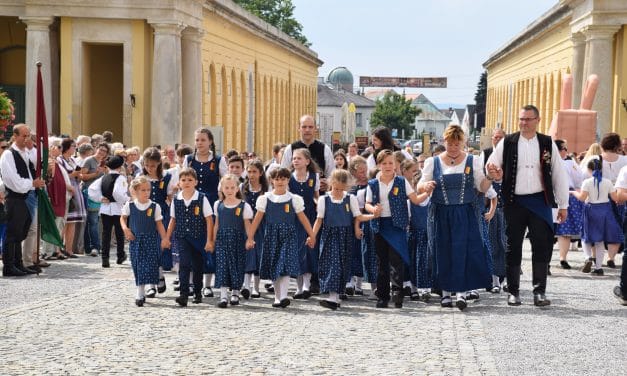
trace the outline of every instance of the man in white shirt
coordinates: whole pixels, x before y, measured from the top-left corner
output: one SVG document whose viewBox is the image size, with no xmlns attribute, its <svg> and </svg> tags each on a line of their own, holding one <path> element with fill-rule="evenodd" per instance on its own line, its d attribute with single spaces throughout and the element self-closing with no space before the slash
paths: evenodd
<svg viewBox="0 0 627 376">
<path fill-rule="evenodd" d="M 519 294 L 520 269 L 522 258 L 522 244 L 528 228 L 532 249 L 532 275 L 534 302 L 535 306 L 548 306 L 551 302 L 545 297 L 548 267 L 552 254 L 554 233 L 552 207 L 558 207 L 557 222 L 561 223 L 566 219 L 568 204 L 568 177 L 562 163 L 557 147 L 548 136 L 538 133 L 537 128 L 540 121 L 539 111 L 535 106 L 526 105 L 519 112 L 519 125 L 520 131 L 507 136 L 498 144 L 489 158 L 486 168 L 489 179 L 502 180 L 502 192 L 507 235 L 506 272 L 509 291 L 508 304 L 514 306 L 521 305 Z"/>
<path fill-rule="evenodd" d="M 3 276 L 21 276 L 38 272 L 38 267 L 33 265 L 32 254 L 34 249 L 22 249 L 22 242 L 26 237 L 32 221 L 36 220 L 36 216 L 32 215 L 26 203 L 27 199 L 36 195 L 35 189 L 45 187 L 45 182 L 41 179 L 35 179 L 35 167 L 30 157 L 26 144 L 30 137 L 30 128 L 24 124 L 18 124 L 13 129 L 15 140 L 10 149 L 2 154 L 0 158 L 0 170 L 6 190 L 7 229 L 3 254 Z"/>
</svg>

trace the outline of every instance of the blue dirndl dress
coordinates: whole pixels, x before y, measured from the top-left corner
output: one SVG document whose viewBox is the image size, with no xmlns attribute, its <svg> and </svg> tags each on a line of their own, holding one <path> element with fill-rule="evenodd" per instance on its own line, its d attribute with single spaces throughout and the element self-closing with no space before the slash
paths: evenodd
<svg viewBox="0 0 627 376">
<path fill-rule="evenodd" d="M 215 287 L 228 287 L 235 290 L 239 290 L 243 284 L 244 278 L 244 269 L 246 261 L 246 255 L 245 244 L 246 236 L 243 216 L 244 212 L 245 203 L 243 200 L 240 204 L 233 208 L 226 207 L 223 202 L 219 202 L 217 215 L 219 225 L 216 236 L 215 243 L 216 276 Z"/>
<path fill-rule="evenodd" d="M 363 221 L 360 225 L 363 234 L 362 239 L 358 239 L 355 237 L 353 237 L 353 244 L 351 252 L 350 261 L 351 269 L 349 277 L 346 282 L 349 283 L 352 277 L 353 276 L 364 278 L 364 266 L 362 258 L 362 240 L 366 235 L 364 228 L 369 228 L 368 224 Z M 360 190 L 364 190 L 368 186 L 366 185 L 361 186 L 357 185 L 352 187 L 349 193 L 357 196 L 357 192 Z M 375 258 L 375 268 L 376 266 L 376 256 Z M 376 275 L 376 269 L 375 271 L 375 277 Z M 364 213 L 364 210 L 361 211 Z"/>
<path fill-rule="evenodd" d="M 422 206 L 411 203 L 410 230 L 408 240 L 408 244 L 410 255 L 410 279 L 413 285 L 418 288 L 428 288 L 432 287 L 432 270 L 433 256 L 429 251 L 427 233 L 427 219 L 429 206 Z"/>
<path fill-rule="evenodd" d="M 491 287 L 492 283 L 489 259 L 490 255 L 482 234 L 481 222 L 482 218 L 477 202 L 477 195 L 474 186 L 472 156 L 468 155 L 463 173 L 443 174 L 440 159 L 435 156 L 433 177 L 436 182 L 436 187 L 432 194 L 430 210 L 428 221 L 428 241 L 429 247 L 434 256 L 434 287 L 443 290 L 457 292 L 463 292 L 475 289 Z"/>
<path fill-rule="evenodd" d="M 160 245 L 160 239 L 157 231 L 155 219 L 155 209 L 157 204 L 153 202 L 146 210 L 139 210 L 132 201 L 129 206 L 131 211 L 128 220 L 129 227 L 136 239 L 129 242 L 129 249 L 132 269 L 134 274 L 136 286 L 150 284 L 155 285 L 159 283 L 159 267 Z"/>
<path fill-rule="evenodd" d="M 211 208 L 218 199 L 218 188 L 220 177 L 219 164 L 220 166 L 221 157 L 216 155 L 210 160 L 206 162 L 200 162 L 196 159 L 195 155 L 187 156 L 188 166 L 192 168 L 196 171 L 198 182 L 196 189 L 201 193 L 205 194 L 211 206 Z M 205 261 L 204 274 L 215 273 L 215 254 L 204 252 Z"/>
<path fill-rule="evenodd" d="M 611 202 L 603 203 L 586 203 L 584 207 L 583 234 L 581 239 L 587 243 L 606 242 L 611 244 L 622 243 L 624 240 L 624 235 L 622 229 L 617 220 Z"/>
<path fill-rule="evenodd" d="M 266 225 L 263 242 L 263 253 L 261 258 L 260 277 L 274 281 L 283 276 L 293 276 L 300 274 L 299 257 L 297 244 L 296 225 L 297 218 L 292 204 L 292 200 L 280 203 L 275 203 L 268 199 L 265 213 Z"/>
<path fill-rule="evenodd" d="M 555 234 L 557 236 L 581 236 L 583 227 L 583 213 L 584 203 L 580 201 L 575 197 L 573 195 L 569 195 L 568 213 L 566 221 L 562 223 L 557 224 Z"/>
<path fill-rule="evenodd" d="M 316 219 L 316 206 L 314 198 L 316 183 L 316 174 L 309 172 L 307 179 L 303 182 L 298 182 L 293 175 L 289 182 L 289 191 L 302 197 L 305 205 L 304 213 L 312 226 Z M 307 247 L 305 243 L 308 235 L 300 222 L 296 223 L 297 235 L 297 245 L 299 252 L 300 272 L 292 277 L 307 273 L 318 274 L 318 247 L 311 248 Z"/>
<path fill-rule="evenodd" d="M 350 278 L 351 267 L 350 258 L 353 246 L 354 233 L 353 230 L 353 216 L 350 207 L 350 195 L 346 195 L 340 203 L 334 203 L 329 195 L 325 195 L 325 213 L 320 244 L 319 274 L 320 286 L 320 290 L 324 293 L 333 292 L 344 293 L 346 282 Z"/>
<path fill-rule="evenodd" d="M 501 183 L 493 183 L 493 187 L 497 194 L 497 207 L 494 216 L 488 225 L 488 235 L 492 260 L 493 274 L 500 277 L 505 277 L 505 260 L 506 242 L 505 221 L 501 191 Z"/>
<path fill-rule="evenodd" d="M 151 187 L 151 192 L 150 199 L 159 205 L 163 216 L 162 222 L 166 231 L 168 227 L 170 219 L 170 208 L 167 202 L 167 196 L 168 198 L 167 189 L 172 177 L 170 174 L 166 174 L 159 180 L 150 181 Z M 174 261 L 174 257 L 171 249 L 164 249 L 161 254 L 160 259 L 160 265 L 164 270 L 168 271 L 172 269 Z"/>
<path fill-rule="evenodd" d="M 260 266 L 263 247 L 263 241 L 265 229 L 266 218 L 264 216 L 254 236 L 255 246 L 246 252 L 246 260 L 244 272 L 259 275 Z M 259 196 L 264 193 L 260 191 L 258 192 L 250 192 L 246 195 L 245 200 L 251 207 L 253 211 L 253 217 L 257 214 L 256 203 Z"/>
</svg>

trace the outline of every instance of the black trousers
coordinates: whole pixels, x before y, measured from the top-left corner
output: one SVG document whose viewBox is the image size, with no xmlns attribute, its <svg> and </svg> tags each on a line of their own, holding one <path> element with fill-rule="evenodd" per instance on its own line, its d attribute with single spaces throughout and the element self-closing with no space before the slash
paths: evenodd
<svg viewBox="0 0 627 376">
<path fill-rule="evenodd" d="M 32 219 L 26 203 L 26 199 L 8 195 L 6 198 L 5 208 L 7 213 L 7 224 L 3 260 L 3 265 L 7 267 L 12 265 L 19 266 L 23 265 L 22 258 L 22 250 L 21 243 L 27 236 L 31 223 Z"/>
<path fill-rule="evenodd" d="M 377 296 L 380 300 L 389 301 L 390 299 L 390 282 L 392 282 L 392 289 L 397 291 L 402 289 L 403 279 L 403 274 L 404 262 L 400 256 L 388 243 L 380 234 L 375 234 L 375 248 L 378 261 L 377 290 Z"/>
<path fill-rule="evenodd" d="M 185 239 L 177 238 L 176 241 L 179 242 L 179 272 L 180 294 L 181 297 L 187 297 L 189 289 L 189 278 L 190 272 L 193 272 L 193 288 L 195 294 L 200 294 L 203 286 L 203 279 L 204 261 L 203 254 L 204 250 L 195 249 L 191 243 Z"/>
<path fill-rule="evenodd" d="M 514 295 L 519 295 L 520 273 L 522 257 L 522 247 L 525 234 L 528 228 L 529 233 L 529 237 L 531 244 L 534 294 L 544 294 L 546 289 L 546 283 L 548 271 L 548 265 L 551 260 L 553 248 L 554 229 L 543 219 L 529 210 L 515 203 L 505 205 L 504 211 L 506 226 L 507 245 L 506 254 L 506 273 L 509 292 Z"/>
<path fill-rule="evenodd" d="M 117 259 L 120 260 L 125 256 L 124 247 L 124 233 L 121 226 L 119 214 L 111 216 L 109 215 L 101 214 L 102 228 L 102 259 L 109 259 L 110 255 L 111 239 L 111 232 L 114 228 L 117 244 Z"/>
</svg>

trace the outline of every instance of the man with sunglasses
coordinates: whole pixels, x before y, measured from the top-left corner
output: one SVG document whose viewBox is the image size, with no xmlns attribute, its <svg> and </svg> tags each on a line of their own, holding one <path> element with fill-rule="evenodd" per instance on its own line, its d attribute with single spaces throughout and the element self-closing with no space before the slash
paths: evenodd
<svg viewBox="0 0 627 376">
<path fill-rule="evenodd" d="M 507 245 L 506 254 L 506 274 L 509 290 L 508 305 L 515 306 L 521 305 L 519 290 L 523 240 L 528 229 L 532 254 L 532 277 L 534 300 L 534 305 L 542 307 L 550 305 L 550 300 L 546 299 L 546 286 L 549 263 L 552 257 L 554 230 L 552 208 L 558 208 L 557 223 L 566 221 L 569 196 L 568 177 L 561 161 L 558 149 L 549 136 L 537 132 L 540 118 L 538 109 L 532 105 L 526 105 L 519 111 L 519 132 L 507 136 L 498 144 L 489 158 L 486 167 L 488 179 L 502 181 L 502 194 L 506 226 Z"/>
</svg>

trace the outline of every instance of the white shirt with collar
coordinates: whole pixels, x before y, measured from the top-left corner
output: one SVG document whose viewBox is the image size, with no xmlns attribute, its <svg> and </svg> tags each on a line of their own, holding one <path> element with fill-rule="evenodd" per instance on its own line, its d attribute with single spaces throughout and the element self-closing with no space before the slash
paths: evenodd
<svg viewBox="0 0 627 376">
<path fill-rule="evenodd" d="M 324 196 L 318 199 L 317 208 L 317 218 L 324 218 L 326 209 L 326 197 L 328 196 L 331 200 L 331 202 L 337 204 L 342 203 L 345 198 L 348 194 L 347 192 L 344 192 L 342 198 L 339 200 L 337 200 L 332 197 L 330 192 L 327 192 Z M 350 209 L 353 217 L 358 217 L 361 213 L 361 212 L 357 198 L 353 195 L 349 195 L 349 202 Z"/>
<path fill-rule="evenodd" d="M 13 154 L 9 149 L 2 154 L 0 158 L 0 171 L 5 187 L 16 193 L 24 194 L 34 189 L 33 184 L 33 177 L 28 169 L 29 178 L 23 178 L 18 174 Z M 27 168 L 31 159 L 31 154 L 28 149 L 19 150 L 15 143 L 11 145 L 11 149 L 16 150 L 22 158 Z"/>
<path fill-rule="evenodd" d="M 542 180 L 542 172 L 540 162 L 540 148 L 538 138 L 536 133 L 531 139 L 524 138 L 521 133 L 518 143 L 518 150 L 515 191 L 515 195 L 528 195 L 544 191 Z M 564 168 L 563 162 L 559 154 L 556 144 L 552 141 L 551 164 L 551 175 L 555 199 L 559 209 L 564 209 L 568 208 L 569 193 L 569 178 Z M 503 151 L 505 138 L 497 144 L 487 162 L 502 168 L 503 164 Z"/>
<path fill-rule="evenodd" d="M 116 202 L 107 202 L 101 204 L 99 213 L 102 214 L 112 216 L 118 215 L 118 216 L 122 215 L 122 209 L 125 203 L 129 200 L 128 191 L 128 185 L 127 178 L 121 174 L 115 179 L 112 195 Z M 88 196 L 92 201 L 101 202 L 103 197 L 102 192 L 102 178 L 107 175 L 104 175 L 93 182 L 88 189 Z M 115 172 L 119 173 L 119 171 L 111 171 Z"/>
<path fill-rule="evenodd" d="M 183 196 L 183 191 L 179 191 L 176 196 L 176 200 L 183 200 L 186 207 L 189 207 L 192 201 L 197 200 L 199 196 L 199 192 L 195 189 L 194 193 L 190 199 L 185 199 Z M 204 196 L 202 205 L 203 215 L 205 218 L 213 215 L 213 211 L 209 202 L 206 196 Z M 170 207 L 170 214 L 171 218 L 175 218 L 175 206 L 174 201 Z"/>
<path fill-rule="evenodd" d="M 389 194 L 394 184 L 394 178 L 387 184 L 383 183 L 377 175 L 377 179 L 379 187 L 379 202 L 382 208 L 381 213 L 381 217 L 391 217 L 391 212 L 389 202 Z M 414 192 L 414 190 L 410 183 L 405 179 L 403 178 L 405 185 L 405 189 L 407 197 Z M 369 184 L 366 191 L 366 203 L 372 203 L 373 198 L 373 194 L 370 188 Z"/>
</svg>

